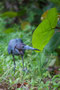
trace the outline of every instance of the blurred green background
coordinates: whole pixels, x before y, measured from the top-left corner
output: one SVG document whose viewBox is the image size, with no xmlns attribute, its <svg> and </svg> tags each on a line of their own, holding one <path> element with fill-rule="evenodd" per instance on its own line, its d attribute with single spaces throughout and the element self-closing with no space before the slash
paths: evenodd
<svg viewBox="0 0 60 90">
<path fill-rule="evenodd" d="M 60 30 L 60 0 L 4 0 L 0 1 L 0 87 L 5 89 L 8 90 L 59 90 L 60 88 L 60 66 L 59 68 L 60 64 Z M 14 67 L 13 62 L 12 55 L 9 55 L 7 51 L 9 41 L 14 38 L 21 38 L 25 44 L 32 46 L 32 36 L 34 32 L 38 25 L 43 21 L 40 19 L 45 17 L 45 15 L 46 11 L 52 8 L 55 7 L 57 9 L 58 15 L 58 20 L 57 27 L 59 28 L 55 28 L 55 32 L 56 32 L 48 43 L 41 52 L 37 52 L 29 50 L 28 52 L 27 50 L 24 56 L 24 66 L 28 68 L 28 73 L 22 71 L 22 61 L 20 56 L 15 56 L 16 60 L 16 71 L 15 75 L 13 69 Z M 24 87 L 16 87 L 17 84 L 21 85 L 25 83 L 23 82 L 28 83 L 22 86 Z M 56 69 L 57 68 L 59 69 Z"/>
</svg>

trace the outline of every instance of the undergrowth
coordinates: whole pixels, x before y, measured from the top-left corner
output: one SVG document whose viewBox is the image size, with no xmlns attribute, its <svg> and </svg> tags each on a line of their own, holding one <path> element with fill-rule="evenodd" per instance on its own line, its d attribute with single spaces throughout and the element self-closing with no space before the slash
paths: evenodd
<svg viewBox="0 0 60 90">
<path fill-rule="evenodd" d="M 54 76 L 53 79 L 47 70 L 48 67 L 51 61 L 51 60 L 50 56 L 48 59 L 47 55 L 46 57 L 44 52 L 38 52 L 32 51 L 30 50 L 25 52 L 24 59 L 24 67 L 27 67 L 28 71 L 27 73 L 22 71 L 22 61 L 20 56 L 15 56 L 16 60 L 16 66 L 15 75 L 13 70 L 14 66 L 12 55 L 9 55 L 7 51 L 9 41 L 14 38 L 21 38 L 25 44 L 32 46 L 32 33 L 34 29 L 34 28 L 32 25 L 30 30 L 28 30 L 28 29 L 24 31 L 23 29 L 22 31 L 19 25 L 13 25 L 13 27 L 15 30 L 14 32 L 6 33 L 5 32 L 5 28 L 4 28 L 6 23 L 2 23 L 2 20 L 0 23 L 1 23 L 1 27 L 2 27 L 0 31 L 0 83 L 5 82 L 8 84 L 9 84 L 9 88 L 8 89 L 12 88 L 13 85 L 19 83 L 27 82 L 29 84 L 25 87 L 29 87 L 27 86 L 30 85 L 30 90 L 33 90 L 35 86 L 36 88 L 37 86 L 38 90 L 49 90 L 50 83 L 51 84 L 52 82 L 52 86 L 50 88 L 52 90 L 53 87 L 55 89 L 53 90 L 57 90 L 56 89 L 59 85 L 60 83 L 59 82 L 57 83 L 56 84 L 55 79 L 57 78 L 60 79 L 60 78 L 59 74 L 57 77 Z M 48 77 L 52 79 L 50 80 L 48 79 L 46 83 L 43 82 L 44 78 L 45 78 Z"/>
</svg>

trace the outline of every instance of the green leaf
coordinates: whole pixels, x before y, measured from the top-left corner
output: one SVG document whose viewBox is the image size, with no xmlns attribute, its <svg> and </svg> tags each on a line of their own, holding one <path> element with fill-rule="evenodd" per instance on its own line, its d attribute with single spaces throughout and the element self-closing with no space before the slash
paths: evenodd
<svg viewBox="0 0 60 90">
<path fill-rule="evenodd" d="M 58 18 L 57 20 L 58 16 L 58 14 L 56 8 L 53 8 L 49 10 L 47 14 L 46 19 L 48 19 L 49 23 L 51 28 L 55 28 L 57 23 Z"/>
<path fill-rule="evenodd" d="M 11 11 L 6 11 L 8 12 L 4 12 L 1 16 L 2 17 L 7 17 L 5 16 L 12 18 L 17 16 L 17 12 Z"/>
<path fill-rule="evenodd" d="M 42 51 L 45 46 L 49 41 L 53 35 L 54 34 L 54 30 L 53 27 L 54 29 L 57 23 L 57 13 L 56 8 L 53 8 L 48 11 L 46 19 L 41 22 L 34 32 L 32 37 L 32 41 L 33 47 L 41 50 Z"/>
<path fill-rule="evenodd" d="M 54 34 L 54 30 L 52 29 L 51 31 L 51 29 L 48 23 L 49 23 L 48 20 L 44 20 L 37 28 L 34 32 L 33 34 L 32 41 L 33 47 L 38 49 L 43 50 L 43 49 L 53 35 Z M 47 28 L 46 26 L 47 24 Z"/>
<path fill-rule="evenodd" d="M 17 17 L 15 16 L 20 16 L 24 15 L 25 12 L 26 14 L 26 10 L 24 9 L 18 12 L 10 11 L 8 11 L 1 14 L 3 15 L 0 15 L 2 17 L 6 17 L 6 16 L 10 18 Z"/>
</svg>

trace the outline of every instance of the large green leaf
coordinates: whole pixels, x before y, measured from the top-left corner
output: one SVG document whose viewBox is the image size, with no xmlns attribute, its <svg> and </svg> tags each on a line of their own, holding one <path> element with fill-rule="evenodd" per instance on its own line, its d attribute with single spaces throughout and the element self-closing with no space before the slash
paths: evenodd
<svg viewBox="0 0 60 90">
<path fill-rule="evenodd" d="M 54 29 L 57 23 L 57 13 L 56 8 L 53 8 L 48 11 L 46 19 L 41 22 L 34 32 L 32 37 L 32 41 L 33 47 L 41 50 L 42 51 L 45 46 L 49 41 L 53 35 L 54 34 L 54 30 L 53 27 Z"/>
</svg>

